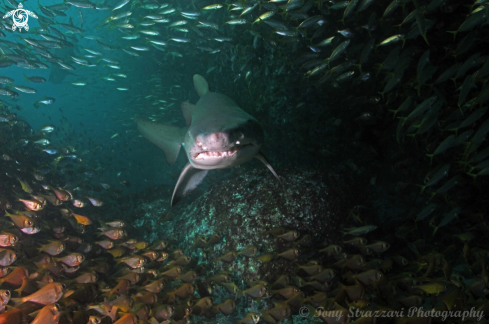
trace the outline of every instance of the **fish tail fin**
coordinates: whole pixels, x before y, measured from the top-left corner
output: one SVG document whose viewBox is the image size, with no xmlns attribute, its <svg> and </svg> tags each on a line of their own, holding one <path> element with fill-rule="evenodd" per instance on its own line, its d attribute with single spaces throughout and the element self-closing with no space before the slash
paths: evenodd
<svg viewBox="0 0 489 324">
<path fill-rule="evenodd" d="M 427 187 L 423 185 L 416 185 L 421 188 L 421 190 L 420 194 L 424 192 L 424 189 Z"/>
<path fill-rule="evenodd" d="M 39 101 L 35 101 L 37 102 L 34 102 L 34 107 L 37 108 L 39 107 Z"/>
<path fill-rule="evenodd" d="M 437 226 L 435 226 L 434 229 L 432 236 L 434 236 L 437 231 L 439 227 Z"/>
<path fill-rule="evenodd" d="M 18 296 L 21 296 L 23 291 L 23 286 L 22 286 L 12 291 L 16 292 Z"/>
<path fill-rule="evenodd" d="M 103 303 L 105 311 L 107 315 L 110 313 L 112 307 L 108 302 L 106 298 L 105 297 Z"/>
<path fill-rule="evenodd" d="M 14 303 L 14 307 L 18 307 L 19 306 L 23 303 L 23 299 L 21 298 L 10 298 L 10 301 Z"/>
<path fill-rule="evenodd" d="M 29 83 L 29 79 L 24 73 L 23 75 L 26 79 L 27 83 Z"/>
<path fill-rule="evenodd" d="M 458 30 L 456 31 L 448 31 L 446 32 L 450 33 L 454 35 L 454 39 L 455 41 L 456 37 Z"/>
<path fill-rule="evenodd" d="M 243 295 L 243 291 L 242 290 L 238 290 L 236 293 L 236 299 L 241 298 Z"/>
</svg>

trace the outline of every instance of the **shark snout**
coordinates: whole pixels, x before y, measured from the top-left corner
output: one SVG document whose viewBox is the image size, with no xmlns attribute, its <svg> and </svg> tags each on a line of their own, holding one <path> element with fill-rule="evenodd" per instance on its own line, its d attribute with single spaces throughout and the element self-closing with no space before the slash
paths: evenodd
<svg viewBox="0 0 489 324">
<path fill-rule="evenodd" d="M 235 134 L 231 134 L 227 132 L 224 131 L 220 132 L 216 132 L 208 134 L 201 134 L 196 137 L 195 142 L 196 150 L 201 151 L 224 151 L 231 150 L 236 147 L 241 145 L 248 144 L 253 144 L 245 139 L 245 135 L 243 133 Z"/>
</svg>

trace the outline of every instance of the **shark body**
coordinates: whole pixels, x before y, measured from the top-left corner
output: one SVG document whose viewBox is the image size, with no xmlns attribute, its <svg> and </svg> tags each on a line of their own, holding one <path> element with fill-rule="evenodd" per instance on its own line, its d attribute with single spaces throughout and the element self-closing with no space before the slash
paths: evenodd
<svg viewBox="0 0 489 324">
<path fill-rule="evenodd" d="M 174 190 L 171 201 L 172 206 L 182 199 L 202 182 L 209 170 L 233 167 L 256 158 L 264 163 L 279 181 L 278 176 L 271 165 L 260 151 L 264 136 L 263 130 L 257 120 L 243 110 L 230 98 L 220 93 L 210 92 L 207 81 L 201 75 L 194 75 L 193 79 L 195 88 L 200 97 L 196 105 L 184 101 L 181 106 L 188 127 L 180 128 L 140 119 L 136 119 L 137 127 L 143 136 L 163 150 L 169 165 L 174 163 L 183 144 L 188 160 L 180 175 Z"/>
</svg>

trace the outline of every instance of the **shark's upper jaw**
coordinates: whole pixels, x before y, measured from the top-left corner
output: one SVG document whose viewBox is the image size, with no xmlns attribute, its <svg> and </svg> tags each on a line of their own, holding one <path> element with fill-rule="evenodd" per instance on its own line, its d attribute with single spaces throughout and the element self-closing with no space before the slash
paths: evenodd
<svg viewBox="0 0 489 324">
<path fill-rule="evenodd" d="M 192 159 L 195 160 L 203 160 L 222 159 L 234 156 L 238 153 L 238 151 L 246 147 L 253 146 L 255 146 L 251 143 L 250 143 L 242 145 L 238 144 L 231 148 L 227 150 L 219 150 L 217 151 L 213 150 L 209 150 L 193 153 L 192 154 Z M 206 148 L 201 148 L 204 149 Z"/>
<path fill-rule="evenodd" d="M 226 129 L 217 130 L 213 132 L 196 132 L 187 138 L 189 140 L 185 144 L 185 149 L 187 150 L 189 161 L 194 167 L 204 169 L 211 169 L 236 166 L 253 158 L 259 152 L 261 145 L 262 132 L 256 132 L 254 128 L 252 133 L 249 126 L 253 123 L 246 122 L 237 127 Z"/>
</svg>

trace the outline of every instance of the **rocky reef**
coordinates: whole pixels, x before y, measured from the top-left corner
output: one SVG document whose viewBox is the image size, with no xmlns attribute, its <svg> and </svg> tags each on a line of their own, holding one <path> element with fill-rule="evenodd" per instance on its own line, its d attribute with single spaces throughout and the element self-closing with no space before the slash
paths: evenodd
<svg viewBox="0 0 489 324">
<path fill-rule="evenodd" d="M 351 178 L 341 171 L 304 170 L 294 169 L 282 171 L 282 182 L 277 182 L 267 169 L 255 168 L 249 172 L 237 174 L 215 185 L 193 201 L 188 197 L 172 210 L 173 216 L 168 217 L 169 203 L 168 198 L 162 198 L 141 204 L 136 214 L 138 219 L 132 224 L 137 228 L 144 229 L 152 228 L 152 232 L 145 232 L 144 239 L 148 241 L 165 239 L 192 257 L 192 264 L 206 264 L 207 277 L 223 270 L 232 272 L 232 281 L 241 289 L 247 287 L 245 283 L 260 280 L 272 282 L 280 275 L 293 275 L 297 264 L 284 258 L 276 258 L 269 262 L 263 262 L 257 259 L 239 255 L 235 261 L 228 263 L 214 260 L 229 251 L 241 251 L 252 244 L 258 248 L 257 256 L 269 253 L 279 254 L 296 246 L 301 252 L 300 258 L 306 260 L 312 253 L 311 246 L 324 246 L 340 240 L 342 227 L 346 225 L 348 212 L 361 201 L 363 195 Z M 262 233 L 278 227 L 283 227 L 289 230 L 295 230 L 301 235 L 295 242 L 290 242 Z M 220 242 L 210 247 L 201 249 L 193 248 L 197 238 L 204 236 L 208 237 L 216 232 L 221 237 Z M 224 288 L 216 286 L 213 293 L 214 303 L 221 302 L 219 297 L 230 298 Z M 242 307 L 237 307 L 241 316 L 250 307 L 245 298 L 241 298 Z M 300 237 L 306 236 L 307 242 L 301 244 Z M 221 288 L 223 294 L 218 293 Z"/>
</svg>

